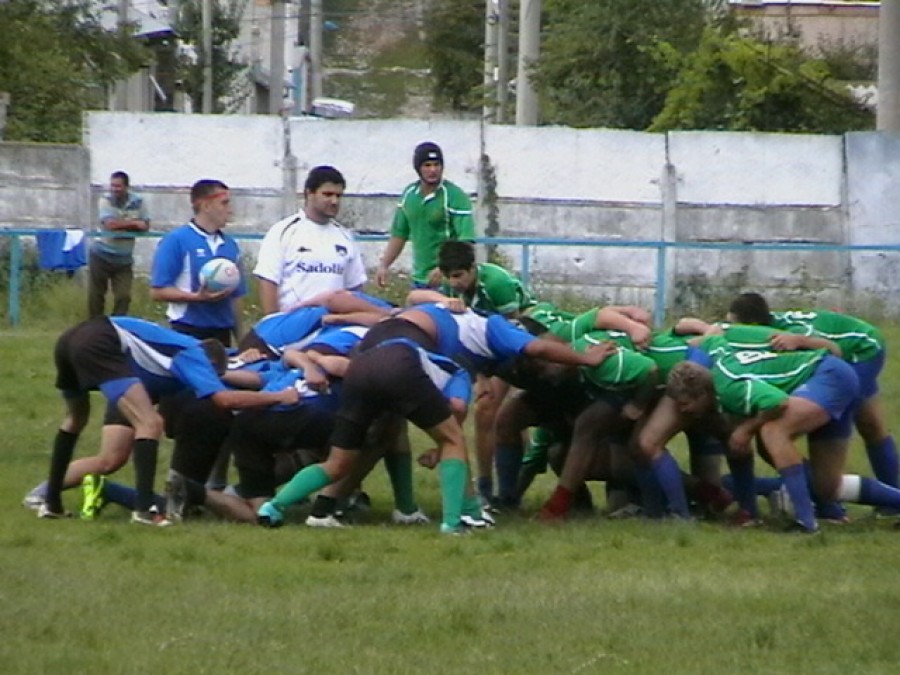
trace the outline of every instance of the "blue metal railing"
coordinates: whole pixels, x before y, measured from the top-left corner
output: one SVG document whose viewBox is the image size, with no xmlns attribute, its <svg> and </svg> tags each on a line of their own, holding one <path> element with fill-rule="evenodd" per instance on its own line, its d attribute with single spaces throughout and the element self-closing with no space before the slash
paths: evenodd
<svg viewBox="0 0 900 675">
<path fill-rule="evenodd" d="M 692 249 L 728 251 L 801 251 L 824 252 L 891 252 L 900 253 L 900 244 L 866 245 L 847 245 L 812 243 L 746 242 L 740 243 L 704 242 L 634 241 L 593 239 L 587 238 L 492 237 L 475 239 L 477 243 L 495 246 L 521 246 L 519 275 L 525 285 L 530 286 L 530 260 L 532 247 L 543 246 L 581 246 L 611 248 L 654 249 L 656 253 L 656 290 L 653 315 L 655 325 L 660 326 L 664 322 L 668 305 L 667 262 L 667 252 L 671 249 Z M 0 236 L 10 237 L 10 276 L 8 306 L 9 323 L 16 327 L 20 321 L 20 279 L 22 260 L 22 237 L 34 237 L 40 229 L 0 229 Z M 357 240 L 363 242 L 382 242 L 388 240 L 388 234 L 356 234 Z M 263 233 L 230 233 L 234 238 L 240 240 L 262 240 Z M 134 238 L 158 238 L 164 236 L 163 232 L 133 233 Z M 108 234 L 94 231 L 85 233 L 89 237 Z"/>
</svg>

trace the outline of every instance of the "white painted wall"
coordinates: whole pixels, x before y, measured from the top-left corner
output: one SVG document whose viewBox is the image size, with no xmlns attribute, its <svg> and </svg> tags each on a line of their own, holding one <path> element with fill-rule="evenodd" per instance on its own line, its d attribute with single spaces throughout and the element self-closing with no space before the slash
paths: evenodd
<svg viewBox="0 0 900 675">
<path fill-rule="evenodd" d="M 233 188 L 235 209 L 233 232 L 260 234 L 299 205 L 298 193 L 311 166 L 332 163 L 344 173 L 349 184 L 340 219 L 354 230 L 387 231 L 400 189 L 416 178 L 410 161 L 415 144 L 433 139 L 445 149 L 446 176 L 474 195 L 480 228 L 496 235 L 535 239 L 555 237 L 602 241 L 740 242 L 740 250 L 673 250 L 668 253 L 666 275 L 670 300 L 726 294 L 740 285 L 789 296 L 794 304 L 865 305 L 900 314 L 900 252 L 797 252 L 760 250 L 753 242 L 815 242 L 823 244 L 900 245 L 896 198 L 900 175 L 900 137 L 874 132 L 832 136 L 699 132 L 656 134 L 612 130 L 483 126 L 480 122 L 384 120 L 285 121 L 271 116 L 217 116 L 94 112 L 87 116 L 81 164 L 58 153 L 0 143 L 0 167 L 10 175 L 0 227 L 21 227 L 36 222 L 58 227 L 60 209 L 47 207 L 54 200 L 34 198 L 52 184 L 73 194 L 87 194 L 67 223 L 92 228 L 96 220 L 95 197 L 106 189 L 109 173 L 120 168 L 131 174 L 133 187 L 147 197 L 155 231 L 175 227 L 190 218 L 189 186 L 201 177 L 221 178 Z M 542 291 L 651 306 L 658 298 L 654 249 L 534 245 L 524 258 L 520 246 L 500 247 L 514 269 L 530 268 L 531 279 Z M 497 192 L 488 196 L 478 170 L 482 151 L 493 171 Z M 383 244 L 365 244 L 368 263 L 374 266 Z M 143 262 L 152 248 L 149 239 L 138 255 Z M 397 265 L 408 265 L 408 254 Z"/>
</svg>

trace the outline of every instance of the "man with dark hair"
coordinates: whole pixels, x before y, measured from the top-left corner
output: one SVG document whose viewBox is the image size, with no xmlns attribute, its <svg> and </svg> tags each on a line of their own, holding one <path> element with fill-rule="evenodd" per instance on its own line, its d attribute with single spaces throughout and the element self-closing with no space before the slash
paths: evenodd
<svg viewBox="0 0 900 675">
<path fill-rule="evenodd" d="M 304 210 L 280 221 L 271 227 L 262 241 L 254 273 L 259 281 L 260 302 L 264 314 L 290 310 L 319 294 L 335 290 L 359 290 L 366 282 L 366 272 L 362 257 L 352 233 L 336 221 L 346 184 L 344 176 L 332 166 L 319 166 L 310 170 L 304 187 L 305 203 Z"/>
<path fill-rule="evenodd" d="M 151 298 L 156 301 L 168 302 L 167 315 L 172 329 L 201 339 L 213 338 L 230 347 L 232 334 L 237 341 L 241 336 L 241 297 L 246 294 L 246 282 L 242 273 L 238 287 L 233 290 L 211 291 L 200 281 L 199 272 L 205 263 L 214 258 L 227 258 L 241 267 L 241 255 L 237 241 L 223 232 L 232 214 L 229 187 L 219 180 L 203 179 L 193 184 L 190 196 L 194 215 L 190 222 L 166 234 L 159 243 L 153 259 L 151 278 Z"/>
<path fill-rule="evenodd" d="M 441 291 L 452 297 L 461 297 L 469 308 L 486 313 L 498 313 L 510 318 L 518 318 L 520 314 L 536 303 L 521 281 L 501 266 L 491 263 L 477 263 L 473 243 L 460 241 L 447 241 L 441 247 L 438 260 L 438 267 L 445 280 Z"/>
<path fill-rule="evenodd" d="M 418 180 L 408 185 L 403 191 L 392 222 L 390 239 L 381 259 L 376 275 L 376 282 L 382 287 L 386 286 L 390 266 L 399 256 L 408 240 L 412 242 L 413 263 L 412 282 L 414 287 L 434 287 L 439 284 L 441 275 L 437 267 L 439 249 L 444 242 L 450 240 L 471 241 L 475 240 L 475 226 L 471 201 L 466 193 L 459 187 L 443 178 L 444 159 L 441 147 L 429 141 L 418 145 L 413 152 L 413 166 L 418 176 Z"/>
<path fill-rule="evenodd" d="M 126 315 L 129 309 L 133 276 L 133 253 L 135 242 L 134 236 L 116 236 L 116 233 L 146 232 L 150 227 L 150 219 L 142 197 L 130 190 L 129 175 L 122 171 L 116 171 L 110 177 L 110 192 L 100 199 L 98 208 L 100 224 L 109 236 L 94 238 L 89 257 L 88 318 L 104 315 L 105 296 L 108 288 L 112 290 L 113 300 L 112 315 Z"/>
</svg>

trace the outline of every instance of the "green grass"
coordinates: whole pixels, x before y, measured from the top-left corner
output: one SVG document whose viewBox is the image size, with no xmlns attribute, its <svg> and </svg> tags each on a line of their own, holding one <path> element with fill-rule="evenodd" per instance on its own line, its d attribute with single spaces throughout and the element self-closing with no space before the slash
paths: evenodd
<svg viewBox="0 0 900 675">
<path fill-rule="evenodd" d="M 0 420 L 0 490 L 6 510 L 0 528 L 0 661 L 3 673 L 607 673 L 895 673 L 900 659 L 900 644 L 896 637 L 900 591 L 896 581 L 900 535 L 889 523 L 872 521 L 864 509 L 855 508 L 853 525 L 827 527 L 819 537 L 790 536 L 771 529 L 732 531 L 715 524 L 616 522 L 595 518 L 547 528 L 524 517 L 502 514 L 497 530 L 461 538 L 442 538 L 433 527 L 406 529 L 386 525 L 391 507 L 388 485 L 380 468 L 366 483 L 375 505 L 367 520 L 345 531 L 314 531 L 300 526 L 303 508 L 289 514 L 290 525 L 275 531 L 202 520 L 164 531 L 131 526 L 125 512 L 110 506 L 96 522 L 38 520 L 18 504 L 27 489 L 44 477 L 61 406 L 53 389 L 52 344 L 63 324 L 46 317 L 19 330 L 0 330 Z M 436 518 L 441 507 L 435 473 L 417 469 L 415 486 L 423 508 Z M 889 420 L 897 417 L 897 385 L 900 363 L 892 357 L 883 381 Z M 543 476 L 527 495 L 526 513 L 533 513 L 552 488 L 552 478 Z M 97 446 L 101 405 L 97 396 L 95 418 L 79 444 L 79 455 Z M 861 449 L 856 446 L 851 464 L 868 474 Z M 67 507 L 77 509 L 79 495 L 67 492 Z M 888 327 L 888 340 L 896 344 L 900 328 Z M 124 482 L 133 480 L 130 465 L 119 474 Z M 163 466 L 171 449 L 168 440 L 162 448 Z M 594 495 L 602 502 L 602 486 L 593 486 Z M 428 447 L 417 433 L 415 447 Z"/>
</svg>

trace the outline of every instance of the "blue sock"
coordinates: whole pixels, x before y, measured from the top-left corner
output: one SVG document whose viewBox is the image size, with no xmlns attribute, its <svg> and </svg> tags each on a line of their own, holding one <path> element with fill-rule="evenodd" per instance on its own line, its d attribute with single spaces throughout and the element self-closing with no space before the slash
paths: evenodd
<svg viewBox="0 0 900 675">
<path fill-rule="evenodd" d="M 726 487 L 733 495 L 740 507 L 754 518 L 758 517 L 756 482 L 754 478 L 753 456 L 739 459 L 729 459 L 728 463 L 732 473 L 729 477 L 730 487 Z M 723 479 L 723 487 L 726 480 Z"/>
<path fill-rule="evenodd" d="M 889 435 L 879 442 L 866 448 L 872 470 L 879 481 L 893 487 L 897 487 L 900 480 L 900 462 L 895 442 L 892 436 Z"/>
<path fill-rule="evenodd" d="M 107 480 L 104 484 L 103 496 L 107 502 L 119 505 L 128 510 L 135 510 L 136 498 L 137 492 L 134 488 L 115 482 Z M 152 497 L 152 503 L 161 512 L 165 512 L 166 500 L 164 496 L 154 493 Z"/>
<path fill-rule="evenodd" d="M 779 489 L 782 485 L 782 479 L 779 477 L 763 477 L 755 479 L 755 490 L 757 495 L 766 496 Z"/>
<path fill-rule="evenodd" d="M 676 461 L 668 452 L 664 452 L 653 461 L 651 467 L 656 478 L 668 502 L 669 511 L 673 514 L 685 518 L 690 518 L 686 495 L 680 470 Z"/>
<path fill-rule="evenodd" d="M 641 506 L 646 516 L 650 518 L 663 518 L 665 511 L 665 496 L 659 484 L 653 471 L 649 468 L 636 467 L 635 472 L 638 485 L 641 497 Z"/>
<path fill-rule="evenodd" d="M 476 482 L 478 494 L 482 497 L 489 500 L 493 497 L 493 481 L 492 476 L 479 476 Z"/>
<path fill-rule="evenodd" d="M 875 506 L 886 507 L 900 510 L 900 490 L 894 487 L 874 479 L 862 476 L 861 480 L 859 501 L 863 504 Z"/>
<path fill-rule="evenodd" d="M 767 477 L 754 478 L 753 491 L 758 496 L 767 496 L 771 493 L 780 488 L 782 484 L 781 478 Z M 735 493 L 737 489 L 735 486 L 735 477 L 729 474 L 722 477 L 722 484 L 724 488 L 730 492 Z"/>
<path fill-rule="evenodd" d="M 809 486 L 803 464 L 789 466 L 779 471 L 794 507 L 795 519 L 809 531 L 815 531 L 818 527 L 815 519 Z"/>
<path fill-rule="evenodd" d="M 131 511 L 135 510 L 136 492 L 134 488 L 126 486 L 122 484 L 107 480 L 104 485 L 104 490 L 103 495 L 107 502 L 117 504 Z"/>
<path fill-rule="evenodd" d="M 498 487 L 498 495 L 502 503 L 514 504 L 518 502 L 517 488 L 518 476 L 522 461 L 523 451 L 521 445 L 498 445 L 495 450 L 495 463 Z"/>
</svg>

